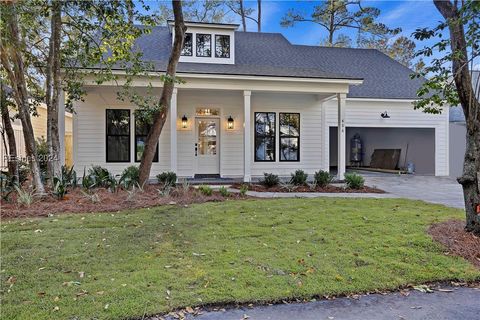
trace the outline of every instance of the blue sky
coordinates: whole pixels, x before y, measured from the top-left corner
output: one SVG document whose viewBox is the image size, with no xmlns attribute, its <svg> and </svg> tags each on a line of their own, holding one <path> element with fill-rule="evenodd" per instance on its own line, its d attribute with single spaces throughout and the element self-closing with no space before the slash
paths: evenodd
<svg viewBox="0 0 480 320">
<path fill-rule="evenodd" d="M 437 25 L 442 18 L 434 6 L 432 0 L 424 1 L 364 1 L 362 5 L 376 7 L 381 10 L 379 21 L 392 28 L 398 27 L 402 27 L 402 34 L 410 37 L 417 27 L 429 27 Z M 312 8 L 317 4 L 313 1 L 264 1 L 262 10 L 263 20 L 262 32 L 280 32 L 291 42 L 295 44 L 318 45 L 321 39 L 327 35 L 325 30 L 321 27 L 313 23 L 306 22 L 297 24 L 293 27 L 289 28 L 284 28 L 280 26 L 280 21 L 283 15 L 291 8 L 306 12 L 312 12 Z M 350 36 L 355 40 L 356 34 L 354 30 L 343 29 L 341 32 Z M 255 3 L 246 1 L 248 5 L 255 5 Z M 251 29 L 255 30 L 252 24 Z"/>
</svg>

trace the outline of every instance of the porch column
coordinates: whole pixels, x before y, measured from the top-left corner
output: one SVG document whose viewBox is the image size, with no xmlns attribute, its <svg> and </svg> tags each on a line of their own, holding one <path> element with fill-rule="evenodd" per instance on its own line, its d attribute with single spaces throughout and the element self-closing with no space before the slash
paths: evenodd
<svg viewBox="0 0 480 320">
<path fill-rule="evenodd" d="M 174 87 L 172 94 L 170 109 L 170 150 L 170 171 L 177 173 L 177 93 L 178 89 Z"/>
<path fill-rule="evenodd" d="M 65 165 L 65 92 L 62 90 L 60 90 L 59 98 L 58 111 L 58 132 L 59 136 L 60 152 L 60 163 L 62 166 Z"/>
<path fill-rule="evenodd" d="M 346 166 L 346 139 L 345 116 L 346 94 L 342 93 L 337 95 L 338 107 L 338 166 L 337 164 L 338 171 L 338 176 L 337 176 L 339 180 L 343 180 L 344 178 Z"/>
<path fill-rule="evenodd" d="M 251 91 L 243 91 L 244 99 L 244 182 L 251 182 Z"/>
</svg>

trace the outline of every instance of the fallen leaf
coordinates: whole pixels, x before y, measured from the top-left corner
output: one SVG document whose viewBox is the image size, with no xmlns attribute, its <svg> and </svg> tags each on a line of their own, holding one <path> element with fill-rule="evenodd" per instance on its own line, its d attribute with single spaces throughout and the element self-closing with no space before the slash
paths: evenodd
<svg viewBox="0 0 480 320">
<path fill-rule="evenodd" d="M 54 311 L 59 311 L 59 307 L 57 306 L 55 306 L 53 310 Z"/>
<path fill-rule="evenodd" d="M 187 306 L 185 310 L 189 313 L 191 314 L 195 312 L 194 311 L 193 308 L 189 307 L 188 308 Z"/>
<path fill-rule="evenodd" d="M 84 278 L 85 272 L 81 271 L 83 272 L 79 272 L 79 276 L 80 278 Z"/>
<path fill-rule="evenodd" d="M 105 311 L 106 310 L 109 308 L 109 304 L 106 304 L 104 307 Z"/>
<path fill-rule="evenodd" d="M 7 280 L 6 282 L 9 284 L 14 284 L 17 280 L 18 279 L 14 276 L 10 276 Z"/>
<path fill-rule="evenodd" d="M 413 289 L 414 289 L 421 292 L 426 293 L 431 293 L 434 291 L 431 289 L 426 285 L 417 285 L 419 286 L 414 286 Z"/>
</svg>

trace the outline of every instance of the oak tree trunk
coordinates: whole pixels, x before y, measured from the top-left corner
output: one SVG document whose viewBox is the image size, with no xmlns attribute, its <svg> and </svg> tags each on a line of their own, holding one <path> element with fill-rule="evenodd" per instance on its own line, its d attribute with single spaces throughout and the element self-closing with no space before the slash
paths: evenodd
<svg viewBox="0 0 480 320">
<path fill-rule="evenodd" d="M 52 1 L 51 18 L 51 33 L 49 41 L 49 50 L 46 71 L 46 94 L 47 116 L 47 141 L 49 158 L 47 162 L 48 176 L 51 185 L 53 182 L 53 177 L 59 177 L 61 173 L 61 153 L 58 123 L 59 117 L 59 105 L 61 89 L 60 68 L 61 59 L 60 55 L 61 35 L 61 1 Z"/>
<path fill-rule="evenodd" d="M 8 77 L 13 90 L 14 99 L 17 105 L 19 118 L 21 120 L 26 152 L 31 171 L 33 185 L 38 194 L 45 194 L 45 189 L 42 180 L 35 142 L 34 134 L 31 122 L 29 98 L 25 76 L 25 71 L 24 62 L 18 48 L 23 47 L 18 28 L 18 22 L 15 3 L 8 2 L 3 5 L 7 10 L 2 10 L 6 23 L 9 35 L 9 43 L 2 43 L 0 54 L 0 58 Z"/>
<path fill-rule="evenodd" d="M 477 211 L 480 203 L 480 103 L 473 87 L 472 78 L 469 68 L 467 46 L 463 24 L 459 23 L 461 17 L 461 13 L 454 4 L 449 1 L 434 0 L 434 4 L 448 23 L 450 34 L 450 44 L 452 52 L 456 53 L 455 57 L 452 61 L 452 70 L 456 87 L 461 105 L 465 115 L 467 132 L 466 139 L 466 150 L 462 176 L 458 178 L 458 182 L 462 185 L 464 196 L 466 216 L 466 225 L 465 229 L 470 232 L 480 235 L 480 215 Z"/>
<path fill-rule="evenodd" d="M 8 148 L 7 161 L 8 171 L 11 178 L 11 183 L 16 183 L 19 181 L 18 158 L 16 147 L 16 141 L 14 131 L 12 125 L 7 102 L 7 96 L 5 90 L 5 88 L 2 82 L 1 87 L 1 96 L 0 100 L 1 106 L 1 114 L 3 126 L 6 135 L 6 139 L 8 142 Z M 5 144 L 6 151 L 7 149 Z"/>
<path fill-rule="evenodd" d="M 150 175 L 151 167 L 160 135 L 164 126 L 170 107 L 172 94 L 174 89 L 176 70 L 183 45 L 184 36 L 186 29 L 183 18 L 181 1 L 172 0 L 175 23 L 174 29 L 175 33 L 174 41 L 167 68 L 167 70 L 162 92 L 159 102 L 160 110 L 155 113 L 153 117 L 153 123 L 145 141 L 145 147 L 143 152 L 139 169 L 139 181 L 142 186 L 146 184 Z M 171 130 L 176 130 L 176 128 L 171 128 Z"/>
</svg>

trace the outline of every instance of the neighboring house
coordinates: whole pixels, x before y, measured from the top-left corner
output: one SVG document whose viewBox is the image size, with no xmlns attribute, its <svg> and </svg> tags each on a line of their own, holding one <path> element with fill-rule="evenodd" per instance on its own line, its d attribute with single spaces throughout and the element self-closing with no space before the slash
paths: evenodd
<svg viewBox="0 0 480 320">
<path fill-rule="evenodd" d="M 342 177 L 349 162 L 350 138 L 358 132 L 364 144 L 364 164 L 368 165 L 374 148 L 401 149 L 400 165 L 413 161 L 418 173 L 444 176 L 449 175 L 448 110 L 439 115 L 426 114 L 413 108 L 412 104 L 422 80 L 410 80 L 412 71 L 376 50 L 293 45 L 280 34 L 266 33 L 236 32 L 237 25 L 225 24 L 187 23 L 188 28 L 183 52 L 177 71 L 185 83 L 177 85 L 173 95 L 167 121 L 159 140 L 158 152 L 151 170 L 152 177 L 163 171 L 175 171 L 179 177 L 213 175 L 250 180 L 269 172 L 285 176 L 297 169 L 303 169 L 311 176 L 316 170 L 338 170 L 338 175 Z M 139 163 L 147 129 L 134 118 L 134 105 L 116 99 L 117 88 L 114 83 L 98 85 L 93 82 L 85 87 L 87 94 L 84 101 L 74 103 L 74 163 L 78 171 L 93 164 L 104 166 L 114 173 L 119 173 L 127 166 Z M 165 71 L 172 45 L 174 31 L 170 22 L 169 27 L 155 27 L 152 32 L 138 40 L 137 46 L 158 71 Z M 139 77 L 131 83 L 140 92 L 145 92 L 149 79 Z M 152 83 L 160 93 L 162 84 L 157 73 Z M 341 130 L 336 130 L 339 122 Z"/>
<path fill-rule="evenodd" d="M 46 139 L 47 133 L 47 110 L 45 104 L 40 104 L 37 108 L 37 112 L 38 116 L 30 116 L 35 138 L 36 140 L 41 138 Z M 70 166 L 73 164 L 73 155 L 72 118 L 72 114 L 68 112 L 65 112 L 65 117 L 64 121 L 65 125 L 65 133 L 64 137 L 65 149 L 65 163 Z M 22 124 L 18 118 L 12 124 L 14 130 L 18 156 L 25 159 L 26 155 L 25 146 L 22 128 Z M 7 166 L 5 147 L 3 140 L 0 146 L 0 157 L 1 155 L 0 166 L 3 171 Z M 8 149 L 8 143 L 6 143 L 7 147 Z"/>
<path fill-rule="evenodd" d="M 449 127 L 450 159 L 449 161 L 450 165 L 450 176 L 457 177 L 462 176 L 464 158 L 466 149 L 466 126 L 465 117 L 461 106 L 457 106 L 450 109 L 450 115 L 449 119 L 450 123 Z M 474 88 L 477 88 L 477 96 L 480 97 L 480 90 L 479 86 L 480 76 L 480 71 L 474 71 L 472 73 L 472 80 Z"/>
</svg>

